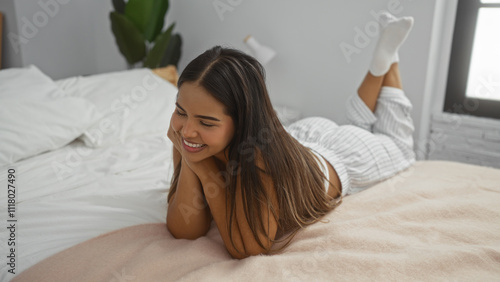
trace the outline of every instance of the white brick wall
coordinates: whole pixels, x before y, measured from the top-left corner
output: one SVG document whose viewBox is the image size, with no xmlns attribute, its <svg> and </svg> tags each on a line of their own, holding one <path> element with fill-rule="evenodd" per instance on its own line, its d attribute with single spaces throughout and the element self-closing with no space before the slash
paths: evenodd
<svg viewBox="0 0 500 282">
<path fill-rule="evenodd" d="M 441 113 L 432 115 L 429 139 L 427 144 L 427 148 L 426 158 L 432 160 L 447 160 L 500 168 L 500 120 L 446 113 Z"/>
</svg>

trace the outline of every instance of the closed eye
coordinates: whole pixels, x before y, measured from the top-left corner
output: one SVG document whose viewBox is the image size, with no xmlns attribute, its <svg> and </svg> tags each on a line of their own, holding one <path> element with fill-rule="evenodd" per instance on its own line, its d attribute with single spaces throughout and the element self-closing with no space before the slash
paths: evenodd
<svg viewBox="0 0 500 282">
<path fill-rule="evenodd" d="M 200 121 L 200 124 L 206 127 L 212 127 L 216 125 L 205 123 L 204 121 Z"/>
<path fill-rule="evenodd" d="M 176 108 L 175 113 L 179 116 L 185 117 L 188 115 L 185 113 L 181 112 L 179 108 Z M 202 120 L 201 119 L 200 124 L 203 126 L 207 127 L 211 127 L 215 126 L 215 125 L 207 123 Z"/>
<path fill-rule="evenodd" d="M 177 115 L 182 116 L 188 116 L 186 114 L 182 112 L 181 112 L 177 107 L 175 111 Z"/>
</svg>

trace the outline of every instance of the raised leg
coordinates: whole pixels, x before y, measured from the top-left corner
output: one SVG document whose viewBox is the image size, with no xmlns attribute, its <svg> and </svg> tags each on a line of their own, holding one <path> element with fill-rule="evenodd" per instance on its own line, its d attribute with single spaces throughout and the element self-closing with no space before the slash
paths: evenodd
<svg viewBox="0 0 500 282">
<path fill-rule="evenodd" d="M 382 86 L 395 87 L 393 88 L 403 89 L 402 84 L 402 82 L 399 70 L 399 63 L 393 63 L 390 68 L 388 72 L 384 75 L 384 80 L 383 78 Z"/>
<path fill-rule="evenodd" d="M 358 93 L 359 97 L 363 100 L 369 109 L 373 112 L 375 112 L 377 101 L 382 87 L 387 86 L 402 89 L 402 83 L 398 63 L 393 63 L 388 71 L 385 75 L 381 76 L 375 76 L 368 72 L 365 77 L 363 81 L 358 89 Z"/>
<path fill-rule="evenodd" d="M 383 86 L 388 86 L 402 89 L 398 66 L 399 59 L 398 50 L 407 37 L 413 25 L 413 18 L 409 17 L 397 18 L 388 13 L 383 13 L 380 17 L 381 30 L 379 39 L 376 46 L 370 66 L 369 71 L 365 77 L 358 90 L 358 95 L 373 113 L 375 110 L 380 91 Z"/>
<path fill-rule="evenodd" d="M 368 72 L 365 77 L 363 81 L 358 89 L 358 95 L 372 112 L 376 111 L 375 110 L 380 91 L 381 88 L 384 81 L 384 76 L 379 76 L 377 77 Z"/>
<path fill-rule="evenodd" d="M 387 12 L 380 15 L 380 19 L 381 31 L 372 59 L 369 69 L 374 76 L 382 76 L 387 73 L 392 64 L 399 61 L 398 51 L 400 47 L 406 39 L 413 25 L 413 17 L 407 17 L 397 18 Z"/>
</svg>

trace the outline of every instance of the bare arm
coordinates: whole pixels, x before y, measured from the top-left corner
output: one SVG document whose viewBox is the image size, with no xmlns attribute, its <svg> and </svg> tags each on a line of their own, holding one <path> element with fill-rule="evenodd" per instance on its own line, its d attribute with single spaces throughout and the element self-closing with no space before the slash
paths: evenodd
<svg viewBox="0 0 500 282">
<path fill-rule="evenodd" d="M 170 199 L 167 212 L 167 228 L 175 238 L 195 239 L 206 234 L 209 230 L 212 218 L 204 196 L 201 184 L 198 178 L 182 158 L 182 156 L 174 144 L 173 153 L 174 166 L 180 163 L 181 168 L 176 190 Z"/>
<path fill-rule="evenodd" d="M 186 164 L 182 163 L 179 181 L 176 191 L 169 202 L 167 216 L 167 228 L 175 238 L 195 239 L 206 234 L 210 227 L 211 219 L 211 215 L 202 190 L 201 184 L 198 178 Z"/>
<path fill-rule="evenodd" d="M 238 185 L 236 192 L 236 209 L 233 215 L 233 219 L 231 229 L 234 246 L 231 241 L 229 231 L 229 213 L 230 209 L 226 200 L 225 182 L 219 172 L 218 166 L 213 158 L 209 158 L 200 164 L 196 164 L 196 172 L 202 184 L 203 189 L 214 220 L 218 228 L 224 243 L 229 253 L 234 257 L 239 259 L 258 254 L 266 253 L 270 250 L 272 243 L 269 239 L 274 240 L 277 229 L 277 222 L 270 212 L 268 208 L 264 203 L 261 207 L 264 215 L 263 222 L 266 229 L 259 232 L 259 237 L 264 244 L 264 249 L 260 246 L 254 237 L 244 213 L 241 189 Z M 272 204 L 276 207 L 278 205 L 272 183 L 266 176 L 263 176 L 263 183 L 269 190 L 271 197 Z"/>
</svg>

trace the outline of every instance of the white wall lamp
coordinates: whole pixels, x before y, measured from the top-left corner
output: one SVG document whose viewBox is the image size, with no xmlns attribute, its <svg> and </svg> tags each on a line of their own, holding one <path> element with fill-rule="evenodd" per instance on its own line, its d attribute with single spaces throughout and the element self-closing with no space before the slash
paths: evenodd
<svg viewBox="0 0 500 282">
<path fill-rule="evenodd" d="M 266 64 L 276 56 L 276 52 L 272 49 L 269 47 L 260 44 L 253 36 L 249 35 L 244 39 L 244 43 L 249 47 L 250 51 L 255 58 L 263 65 L 265 65 Z"/>
</svg>

